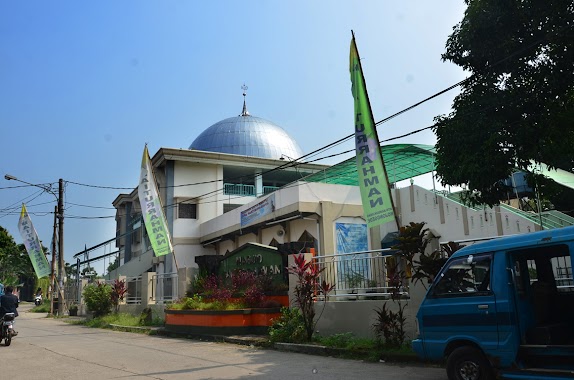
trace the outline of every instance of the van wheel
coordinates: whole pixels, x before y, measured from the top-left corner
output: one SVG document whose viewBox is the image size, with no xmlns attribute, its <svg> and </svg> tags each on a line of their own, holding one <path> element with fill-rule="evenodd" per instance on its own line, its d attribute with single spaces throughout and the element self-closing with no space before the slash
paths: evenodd
<svg viewBox="0 0 574 380">
<path fill-rule="evenodd" d="M 447 362 L 447 373 L 449 380 L 490 380 L 494 378 L 490 363 L 482 353 L 482 352 L 475 348 L 467 346 L 456 348 L 449 356 Z"/>
</svg>

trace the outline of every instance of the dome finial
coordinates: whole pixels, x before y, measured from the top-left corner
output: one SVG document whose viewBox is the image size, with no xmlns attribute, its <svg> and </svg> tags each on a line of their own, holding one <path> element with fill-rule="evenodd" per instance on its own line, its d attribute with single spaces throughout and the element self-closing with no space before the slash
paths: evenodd
<svg viewBox="0 0 574 380">
<path fill-rule="evenodd" d="M 248 87 L 244 83 L 241 87 L 241 88 L 243 91 L 244 102 L 243 103 L 243 108 L 242 112 L 240 116 L 250 116 L 249 112 L 247 111 L 246 104 L 246 92 L 248 89 Z"/>
</svg>

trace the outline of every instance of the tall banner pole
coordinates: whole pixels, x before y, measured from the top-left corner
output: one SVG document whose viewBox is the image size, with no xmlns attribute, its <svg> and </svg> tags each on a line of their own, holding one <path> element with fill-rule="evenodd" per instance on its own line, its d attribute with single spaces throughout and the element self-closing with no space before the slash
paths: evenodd
<svg viewBox="0 0 574 380">
<path fill-rule="evenodd" d="M 356 159 L 359 182 L 363 207 L 368 227 L 371 228 L 394 220 L 399 231 L 400 225 L 395 210 L 390 190 L 390 186 L 381 151 L 374 119 L 372 113 L 365 81 L 353 30 L 350 51 L 350 74 L 352 85 L 352 94 L 354 99 Z"/>
</svg>

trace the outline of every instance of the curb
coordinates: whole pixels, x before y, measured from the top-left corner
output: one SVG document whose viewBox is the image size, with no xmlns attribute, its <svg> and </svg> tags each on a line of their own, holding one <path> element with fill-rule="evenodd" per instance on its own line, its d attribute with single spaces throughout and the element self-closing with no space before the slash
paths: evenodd
<svg viewBox="0 0 574 380">
<path fill-rule="evenodd" d="M 369 354 L 369 351 L 353 351 L 341 348 L 336 348 L 324 346 L 308 344 L 280 343 L 274 343 L 273 347 L 279 351 L 283 351 L 322 356 L 344 357 L 367 358 Z M 400 363 L 418 364 L 422 365 L 424 364 L 415 354 L 401 353 L 395 353 L 389 352 L 383 354 L 379 362 Z"/>
<path fill-rule="evenodd" d="M 264 336 L 250 335 L 236 335 L 228 336 L 220 335 L 198 334 L 192 334 L 177 332 L 169 331 L 164 328 L 157 329 L 157 334 L 167 336 L 176 336 L 186 338 L 196 339 L 208 341 L 224 342 L 229 343 L 250 346 L 255 346 L 259 347 L 268 345 L 268 340 Z"/>
<path fill-rule="evenodd" d="M 248 346 L 271 348 L 279 351 L 299 353 L 310 355 L 340 357 L 352 357 L 355 359 L 364 359 L 368 357 L 370 351 L 352 351 L 341 348 L 336 348 L 311 344 L 285 343 L 274 343 L 270 344 L 268 339 L 264 336 L 254 335 L 237 335 L 231 336 L 200 334 L 188 334 L 169 331 L 162 327 L 142 326 L 126 326 L 114 324 L 107 325 L 114 329 L 125 331 L 138 332 L 145 332 L 165 336 L 179 337 L 207 341 L 223 342 L 233 344 Z M 415 354 L 387 352 L 383 354 L 379 362 L 384 363 L 407 363 L 411 365 L 426 365 Z"/>
<path fill-rule="evenodd" d="M 115 324 L 109 324 L 107 325 L 113 329 L 114 329 L 131 332 L 140 332 L 138 333 L 144 332 L 152 334 L 159 334 L 161 329 L 163 329 L 162 327 L 148 326 L 127 326 Z"/>
</svg>

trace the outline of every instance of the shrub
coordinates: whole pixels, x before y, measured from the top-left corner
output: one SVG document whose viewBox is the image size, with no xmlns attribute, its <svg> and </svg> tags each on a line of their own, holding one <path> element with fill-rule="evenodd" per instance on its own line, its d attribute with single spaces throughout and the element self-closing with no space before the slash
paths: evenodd
<svg viewBox="0 0 574 380">
<path fill-rule="evenodd" d="M 374 334 L 378 343 L 383 345 L 388 348 L 400 348 L 404 344 L 406 337 L 405 328 L 406 318 L 404 315 L 404 310 L 407 304 L 402 304 L 398 301 L 398 311 L 394 312 L 388 308 L 386 303 L 380 308 L 375 309 L 376 315 L 377 313 L 376 321 L 373 325 Z"/>
<path fill-rule="evenodd" d="M 278 318 L 273 320 L 269 330 L 269 337 L 271 342 L 300 343 L 306 341 L 307 335 L 302 315 L 299 308 L 293 308 L 283 307 L 281 310 L 281 316 Z"/>
<path fill-rule="evenodd" d="M 265 299 L 265 296 L 263 290 L 259 288 L 256 284 L 253 284 L 244 292 L 243 297 L 245 303 L 247 307 L 253 308 L 260 307 Z"/>
<path fill-rule="evenodd" d="M 243 293 L 255 285 L 258 281 L 257 276 L 254 272 L 243 270 L 237 270 L 232 273 L 231 278 L 231 287 L 234 292 L 239 293 Z"/>
<path fill-rule="evenodd" d="M 289 273 L 297 276 L 297 283 L 295 287 L 295 302 L 300 309 L 305 329 L 307 336 L 307 340 L 311 340 L 313 335 L 316 323 L 315 316 L 315 297 L 321 294 L 325 295 L 325 304 L 327 300 L 327 295 L 334 287 L 328 284 L 324 281 L 320 282 L 320 275 L 324 268 L 320 270 L 315 263 L 305 260 L 304 254 L 294 256 L 294 263 L 287 268 Z"/>
<path fill-rule="evenodd" d="M 111 300 L 115 313 L 119 313 L 119 303 L 124 300 L 124 298 L 127 293 L 127 289 L 125 280 L 115 279 L 112 285 Z"/>
<path fill-rule="evenodd" d="M 112 301 L 111 299 L 112 287 L 105 283 L 101 283 L 100 282 L 93 284 L 89 284 L 84 288 L 83 292 L 83 296 L 88 310 L 93 313 L 94 317 L 99 317 L 110 313 L 112 308 Z"/>
</svg>

